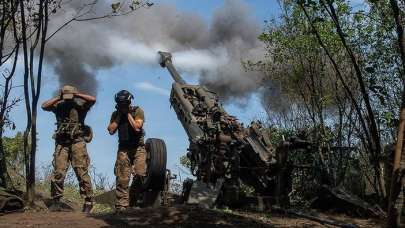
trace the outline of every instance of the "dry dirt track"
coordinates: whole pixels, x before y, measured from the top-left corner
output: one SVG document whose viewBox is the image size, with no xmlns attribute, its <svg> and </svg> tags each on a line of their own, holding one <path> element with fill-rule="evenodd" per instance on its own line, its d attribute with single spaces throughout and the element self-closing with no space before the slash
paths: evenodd
<svg viewBox="0 0 405 228">
<path fill-rule="evenodd" d="M 206 227 L 246 227 L 250 228 L 261 227 L 331 227 L 321 225 L 321 224 L 303 219 L 293 218 L 289 218 L 278 215 L 273 215 L 269 217 L 250 213 L 243 213 L 231 214 L 218 211 L 202 209 L 198 207 L 182 206 L 177 207 L 150 209 L 133 209 L 119 216 L 108 214 L 101 215 L 93 214 L 88 215 L 75 212 L 51 212 L 15 213 L 0 216 L 0 228 L 29 227 L 36 227 L 81 228 L 88 227 L 92 228 L 109 227 Z M 355 222 L 362 227 L 379 227 L 373 221 L 367 220 L 358 220 L 349 222 Z"/>
</svg>

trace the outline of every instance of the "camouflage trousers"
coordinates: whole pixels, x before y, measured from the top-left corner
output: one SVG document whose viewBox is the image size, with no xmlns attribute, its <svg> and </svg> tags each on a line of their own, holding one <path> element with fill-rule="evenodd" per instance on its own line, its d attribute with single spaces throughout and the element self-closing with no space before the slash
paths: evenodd
<svg viewBox="0 0 405 228">
<path fill-rule="evenodd" d="M 88 173 L 88 169 L 90 162 L 86 147 L 86 143 L 83 141 L 73 143 L 69 144 L 56 144 L 54 155 L 53 164 L 54 170 L 51 179 L 51 196 L 55 199 L 63 197 L 64 185 L 64 180 L 70 164 L 71 164 L 79 183 L 80 191 L 81 196 L 85 198 L 86 201 L 92 201 L 93 193 L 91 179 Z"/>
<path fill-rule="evenodd" d="M 146 176 L 146 150 L 144 145 L 134 147 L 128 148 L 129 147 L 119 148 L 117 155 L 117 159 L 115 164 L 114 173 L 116 177 L 116 208 L 132 206 L 135 204 L 137 195 L 140 191 L 141 185 L 141 177 Z M 129 184 L 132 173 L 133 179 L 130 189 Z"/>
</svg>

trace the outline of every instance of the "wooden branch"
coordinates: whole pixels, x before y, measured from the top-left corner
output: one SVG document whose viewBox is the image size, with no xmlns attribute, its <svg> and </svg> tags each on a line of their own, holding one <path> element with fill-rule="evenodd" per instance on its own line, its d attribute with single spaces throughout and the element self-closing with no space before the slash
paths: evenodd
<svg viewBox="0 0 405 228">
<path fill-rule="evenodd" d="M 144 4 L 132 10 L 121 12 L 123 13 L 111 13 L 100 16 L 85 18 L 81 18 L 83 17 L 91 12 L 93 7 L 97 2 L 97 0 L 96 1 L 84 5 L 80 8 L 79 9 L 77 14 L 72 18 L 68 20 L 48 36 L 45 40 L 47 41 L 51 39 L 54 35 L 67 26 L 71 23 L 77 21 L 75 22 L 80 22 L 96 20 L 115 17 L 124 16 L 128 15 L 134 12 L 134 11 L 143 7 L 149 6 Z M 89 7 L 88 11 L 82 12 L 86 7 Z"/>
<path fill-rule="evenodd" d="M 16 48 L 16 49 L 14 57 L 12 69 L 8 77 L 9 78 L 13 77 L 15 72 L 18 59 L 19 49 L 19 43 L 17 43 Z"/>
<path fill-rule="evenodd" d="M 11 7 L 10 11 L 12 12 L 10 15 L 6 14 L 7 5 L 8 1 L 7 3 L 3 1 L 3 5 L 2 7 L 3 11 L 0 15 L 1 15 L 0 26 L 0 65 L 4 64 L 3 63 L 2 59 L 4 58 L 3 54 L 4 48 L 5 35 L 7 30 L 6 28 L 7 28 L 10 22 L 14 20 L 14 16 L 17 10 L 18 6 L 18 2 L 15 3 L 13 0 L 11 3 Z M 9 16 L 9 19 L 8 17 L 6 21 L 6 16 Z"/>
<path fill-rule="evenodd" d="M 21 27 L 22 29 L 22 39 L 21 41 L 23 45 L 24 75 L 24 93 L 27 121 L 26 128 L 24 132 L 24 152 L 25 170 L 27 177 L 26 186 L 27 194 L 30 190 L 31 185 L 28 179 L 28 176 L 30 172 L 30 165 L 29 161 L 30 159 L 30 155 L 28 152 L 28 136 L 30 131 L 31 121 L 31 113 L 30 100 L 28 88 L 29 67 L 27 37 L 27 29 L 25 13 L 24 0 L 19 0 L 20 6 Z M 29 203 L 29 204 L 33 203 L 33 199 L 28 199 Z"/>
<path fill-rule="evenodd" d="M 5 24 L 5 20 L 6 14 L 5 12 L 7 7 L 6 6 L 7 2 L 6 4 L 3 0 L 2 10 L 3 10 L 0 15 L 1 15 L 0 26 L 0 57 L 0 61 L 3 57 L 3 50 L 5 34 L 5 28 L 6 28 Z"/>
<path fill-rule="evenodd" d="M 71 22 L 75 20 L 75 18 L 73 18 L 71 19 L 66 22 L 55 31 L 52 33 L 51 34 L 48 38 L 44 39 L 47 41 L 53 37 L 54 35 L 65 27 L 69 25 Z"/>
<path fill-rule="evenodd" d="M 3 56 L 2 60 L 1 58 L 0 61 L 0 66 L 2 65 L 9 60 L 16 50 L 18 46 L 19 43 L 17 41 L 16 44 L 12 50 L 12 51 Z"/>
<path fill-rule="evenodd" d="M 401 213 L 396 206 L 396 202 L 398 197 L 397 190 L 399 188 L 403 188 L 400 180 L 397 184 L 396 180 L 399 175 L 399 172 L 401 168 L 401 162 L 404 144 L 405 118 L 405 91 L 402 91 L 402 97 L 401 106 L 397 140 L 395 150 L 393 165 L 393 172 L 391 178 L 390 192 L 388 206 L 388 216 L 386 226 L 389 227 L 400 227 L 400 221 Z M 403 84 L 403 89 L 405 89 L 405 77 L 404 79 L 405 72 L 405 42 L 404 29 L 402 23 L 401 11 L 396 0 L 390 0 L 390 3 L 396 25 L 397 36 L 398 46 L 399 53 L 402 61 L 401 66 L 402 71 L 401 73 Z M 400 202 L 401 205 L 404 202 Z"/>
<path fill-rule="evenodd" d="M 37 108 L 36 107 L 39 99 L 41 89 L 42 75 L 42 68 L 45 51 L 46 40 L 46 36 L 48 27 L 48 17 L 49 19 L 48 10 L 48 1 L 45 1 L 45 5 L 43 18 L 42 23 L 43 23 L 42 30 L 41 42 L 40 47 L 40 51 L 38 63 L 37 79 L 36 92 L 35 96 L 33 96 L 33 107 Z"/>
<path fill-rule="evenodd" d="M 39 4 L 38 15 L 38 23 L 35 27 L 36 33 L 34 40 L 34 43 L 31 45 L 29 54 L 30 52 L 29 65 L 30 65 L 29 70 L 29 74 L 31 93 L 31 97 L 33 101 L 36 95 L 34 72 L 34 58 L 35 50 L 38 44 L 41 35 L 42 29 L 43 17 L 44 17 L 43 13 L 44 7 L 44 1 L 41 0 Z M 45 0 L 45 3 L 49 1 Z M 33 110 L 33 108 L 35 107 L 31 106 Z"/>
</svg>

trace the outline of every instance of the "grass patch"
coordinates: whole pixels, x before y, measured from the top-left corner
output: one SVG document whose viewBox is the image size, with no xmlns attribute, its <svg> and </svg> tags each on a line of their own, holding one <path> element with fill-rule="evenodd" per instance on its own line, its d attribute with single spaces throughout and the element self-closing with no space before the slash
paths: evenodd
<svg viewBox="0 0 405 228">
<path fill-rule="evenodd" d="M 76 205 L 77 205 L 78 209 L 80 209 L 84 202 L 84 198 L 80 196 L 79 190 L 79 186 L 70 184 L 65 184 L 64 189 L 64 195 L 62 199 L 63 201 L 67 202 L 71 202 Z M 44 198 L 49 198 L 51 197 L 50 190 L 50 182 L 48 181 L 38 181 L 36 184 L 36 192 Z M 114 210 L 111 206 L 104 204 L 99 204 L 95 203 L 93 208 L 92 213 L 98 214 L 109 213 L 114 211 Z M 107 192 L 105 190 L 95 189 L 94 192 L 94 196 L 96 196 L 105 192 Z"/>
<path fill-rule="evenodd" d="M 96 214 L 105 214 L 114 212 L 114 208 L 110 207 L 109 205 L 103 204 L 96 204 L 98 203 L 94 204 L 93 208 L 91 212 L 91 213 Z"/>
</svg>

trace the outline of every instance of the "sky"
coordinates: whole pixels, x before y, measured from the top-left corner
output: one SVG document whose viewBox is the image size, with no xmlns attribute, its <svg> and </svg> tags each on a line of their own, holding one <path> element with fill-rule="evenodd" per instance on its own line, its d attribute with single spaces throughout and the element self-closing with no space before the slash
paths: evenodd
<svg viewBox="0 0 405 228">
<path fill-rule="evenodd" d="M 170 108 L 169 97 L 172 81 L 169 73 L 158 65 L 154 66 L 148 65 L 126 63 L 107 70 L 98 71 L 97 78 L 99 84 L 96 103 L 87 115 L 86 123 L 93 128 L 94 136 L 93 141 L 87 145 L 91 161 L 97 172 L 108 176 L 110 183 L 114 182 L 113 170 L 116 157 L 118 139 L 116 135 L 110 136 L 106 129 L 115 106 L 114 99 L 114 94 L 122 89 L 128 90 L 134 94 L 134 103 L 145 111 L 145 124 L 146 138 L 161 138 L 166 142 L 168 155 L 167 167 L 174 173 L 184 176 L 185 174 L 179 170 L 179 158 L 187 152 L 188 140 L 184 130 L 177 118 L 174 111 Z M 54 143 L 52 137 L 55 127 L 55 118 L 53 114 L 39 109 L 38 118 L 38 127 L 39 137 L 37 155 L 37 167 L 50 165 L 53 157 Z M 207 21 L 211 20 L 214 11 L 225 3 L 221 0 L 162 0 L 153 2 L 157 4 L 171 4 L 181 11 L 185 11 L 200 15 Z M 264 118 L 265 114 L 260 104 L 259 98 L 254 94 L 249 98 L 246 106 L 242 107 L 237 104 L 229 103 L 224 106 L 227 112 L 238 117 L 245 125 L 255 119 Z M 244 0 L 251 8 L 255 18 L 260 25 L 264 26 L 264 21 L 276 17 L 280 7 L 275 0 Z M 40 98 L 40 103 L 52 97 L 55 90 L 59 87 L 52 68 L 45 66 L 43 79 L 42 92 Z M 15 131 L 7 130 L 6 135 L 10 136 L 15 134 L 18 130 L 23 130 L 25 126 L 25 112 L 23 102 L 12 113 L 12 118 L 16 123 L 17 127 Z M 192 75 L 183 75 L 186 81 L 193 83 L 197 82 L 196 77 Z M 23 96 L 22 91 L 16 91 L 16 96 Z"/>
</svg>

